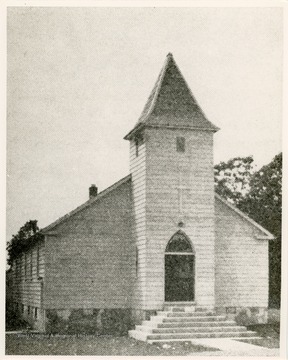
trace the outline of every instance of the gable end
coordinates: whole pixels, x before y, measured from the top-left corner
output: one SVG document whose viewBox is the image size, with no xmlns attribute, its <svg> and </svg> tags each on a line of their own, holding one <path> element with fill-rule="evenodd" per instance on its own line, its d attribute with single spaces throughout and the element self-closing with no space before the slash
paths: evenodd
<svg viewBox="0 0 288 360">
<path fill-rule="evenodd" d="M 252 225 L 259 230 L 260 230 L 263 235 L 255 235 L 256 238 L 260 240 L 274 240 L 275 238 L 275 236 L 273 235 L 267 230 L 256 222 L 243 212 L 216 193 L 215 194 L 215 198 L 219 200 L 235 212 L 241 217 Z"/>
</svg>

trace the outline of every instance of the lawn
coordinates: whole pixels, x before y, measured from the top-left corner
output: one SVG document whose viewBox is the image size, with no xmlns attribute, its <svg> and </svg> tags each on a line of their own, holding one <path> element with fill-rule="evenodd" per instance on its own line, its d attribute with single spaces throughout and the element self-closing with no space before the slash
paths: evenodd
<svg viewBox="0 0 288 360">
<path fill-rule="evenodd" d="M 219 350 L 191 344 L 189 341 L 182 343 L 177 342 L 162 344 L 148 344 L 125 336 L 119 337 L 112 336 L 82 335 L 49 335 L 33 333 L 20 333 L 6 334 L 6 355 L 94 355 L 103 356 L 107 355 L 130 356 L 162 356 L 182 356 L 198 352 L 213 351 Z M 279 323 L 273 324 L 263 324 L 247 326 L 249 330 L 257 331 L 258 335 L 263 339 L 241 339 L 240 341 L 269 348 L 279 348 L 279 336 L 280 330 Z"/>
<path fill-rule="evenodd" d="M 182 344 L 178 343 L 156 344 L 151 345 L 131 338 L 124 337 L 81 335 L 77 336 L 69 335 L 56 335 L 52 336 L 39 334 L 22 334 L 6 334 L 6 355 L 93 355 L 146 356 L 144 355 L 156 356 L 187 355 L 196 352 L 211 351 L 218 350 L 199 346 L 194 346 L 188 341 Z"/>
<path fill-rule="evenodd" d="M 260 339 L 245 339 L 239 340 L 239 341 L 247 343 L 264 347 L 269 348 L 279 348 L 280 346 L 280 324 L 278 323 L 274 323 L 272 324 L 262 324 L 252 325 L 248 326 L 248 329 L 257 332 L 258 336 L 263 337 Z"/>
<path fill-rule="evenodd" d="M 279 340 L 272 338 L 264 338 L 262 339 L 253 339 L 237 340 L 239 341 L 254 345 L 255 345 L 267 348 L 279 348 L 280 346 Z"/>
</svg>

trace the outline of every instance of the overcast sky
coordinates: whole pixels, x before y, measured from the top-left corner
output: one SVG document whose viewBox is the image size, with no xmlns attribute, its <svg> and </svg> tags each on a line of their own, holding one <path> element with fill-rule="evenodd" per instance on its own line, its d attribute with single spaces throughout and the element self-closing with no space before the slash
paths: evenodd
<svg viewBox="0 0 288 360">
<path fill-rule="evenodd" d="M 214 159 L 215 163 L 237 156 L 253 155 L 256 163 L 260 166 L 270 162 L 275 155 L 281 151 L 282 79 L 282 8 L 252 8 L 9 8 L 8 13 L 8 40 L 7 171 L 7 236 L 9 240 L 28 219 L 38 219 L 40 228 L 45 226 L 76 207 L 88 199 L 88 188 L 93 182 L 102 190 L 129 173 L 128 144 L 123 138 L 134 126 L 142 110 L 164 62 L 167 53 L 172 52 L 175 60 L 199 103 L 209 120 L 222 129 L 215 134 Z"/>
</svg>

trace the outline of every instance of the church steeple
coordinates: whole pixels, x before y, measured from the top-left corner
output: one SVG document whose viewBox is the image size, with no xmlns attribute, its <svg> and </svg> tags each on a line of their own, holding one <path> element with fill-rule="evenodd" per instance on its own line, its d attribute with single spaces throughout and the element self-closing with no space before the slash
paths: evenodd
<svg viewBox="0 0 288 360">
<path fill-rule="evenodd" d="M 174 60 L 172 54 L 168 54 L 164 65 L 136 126 L 125 138 L 130 140 L 130 166 L 135 223 L 134 233 L 139 261 L 138 266 L 135 302 L 141 304 L 148 310 L 162 308 L 164 300 L 171 301 L 167 296 L 163 280 L 165 275 L 164 253 L 168 242 L 181 228 L 193 244 L 197 258 L 195 265 L 195 301 L 207 308 L 213 308 L 215 302 L 214 291 L 215 281 L 214 250 L 215 246 L 214 211 L 213 135 L 218 129 L 207 119 L 190 90 Z M 180 301 L 191 301 L 191 297 L 184 295 Z M 153 254 L 161 254 L 160 257 Z"/>
<path fill-rule="evenodd" d="M 183 128 L 187 128 L 217 132 L 218 128 L 209 121 L 198 104 L 189 87 L 181 73 L 171 53 L 168 53 L 165 62 L 152 91 L 136 125 L 124 138 L 129 140 L 134 137 L 137 132 L 146 126 Z"/>
</svg>

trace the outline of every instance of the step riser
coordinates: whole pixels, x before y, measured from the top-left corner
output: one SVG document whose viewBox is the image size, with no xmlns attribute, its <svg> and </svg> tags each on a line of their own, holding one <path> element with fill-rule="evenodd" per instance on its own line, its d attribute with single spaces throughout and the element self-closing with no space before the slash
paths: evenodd
<svg viewBox="0 0 288 360">
<path fill-rule="evenodd" d="M 196 303 L 194 302 L 166 302 L 165 301 L 164 306 L 173 307 L 196 307 Z"/>
<path fill-rule="evenodd" d="M 142 322 L 142 325 L 148 328 L 176 328 L 199 327 L 203 328 L 210 327 L 226 327 L 237 326 L 236 322 L 232 321 L 223 321 L 195 322 L 160 322 L 156 323 L 147 320 Z"/>
<path fill-rule="evenodd" d="M 165 340 L 146 340 L 147 343 L 152 344 L 156 344 L 160 345 L 166 343 L 179 343 L 183 342 L 185 343 L 193 341 L 193 339 L 170 339 L 172 340 L 167 339 Z M 251 339 L 259 340 L 263 340 L 264 339 L 258 336 L 253 336 L 255 337 L 249 337 L 249 341 Z M 246 338 L 242 337 L 243 338 L 236 337 L 232 337 L 228 339 L 241 340 Z"/>
<path fill-rule="evenodd" d="M 240 337 L 253 337 L 256 335 L 255 333 L 251 334 L 248 332 L 228 332 L 226 333 L 204 333 L 184 334 L 164 334 L 154 335 L 148 334 L 147 336 L 147 340 L 158 340 L 171 339 L 169 340 L 176 339 L 183 339 L 204 338 L 213 338 Z"/>
<path fill-rule="evenodd" d="M 185 307 L 180 306 L 174 307 L 165 306 L 164 309 L 164 311 L 181 312 L 193 312 L 198 313 L 200 312 L 205 313 L 209 313 L 214 312 L 213 310 L 205 309 L 202 308 L 198 309 L 192 306 L 192 307 Z"/>
<path fill-rule="evenodd" d="M 223 316 L 211 316 L 209 317 L 198 317 L 200 318 L 194 317 L 166 317 L 168 318 L 163 317 L 163 322 L 200 322 L 219 321 L 224 321 L 227 319 Z"/>
<path fill-rule="evenodd" d="M 167 322 L 159 324 L 158 323 L 158 328 L 173 328 L 173 327 L 177 328 L 196 327 L 204 327 L 202 328 L 209 327 L 217 327 L 226 326 L 224 327 L 236 326 L 236 324 L 234 321 L 228 322 L 214 322 L 210 321 L 212 322 L 178 322 L 180 323 L 174 322 Z M 144 322 L 143 325 L 145 325 Z"/>
<path fill-rule="evenodd" d="M 177 312 L 195 312 L 198 311 L 194 308 L 196 307 L 173 307 L 165 306 L 164 309 L 164 311 Z M 205 311 L 201 311 L 203 312 L 207 312 L 207 310 Z"/>
<path fill-rule="evenodd" d="M 135 330 L 148 333 L 157 334 L 162 334 L 193 333 L 209 333 L 214 332 L 212 333 L 218 332 L 222 333 L 227 332 L 242 332 L 246 330 L 246 328 L 244 327 L 239 326 L 219 327 L 214 327 L 208 328 L 210 327 L 205 327 L 179 328 L 152 328 L 147 326 L 141 325 L 137 325 Z"/>
<path fill-rule="evenodd" d="M 152 333 L 166 334 L 183 333 L 199 333 L 224 332 L 241 332 L 246 330 L 246 328 L 244 327 L 233 327 L 232 326 L 225 328 L 226 327 L 208 328 L 197 328 L 199 327 L 191 328 L 184 328 L 186 329 L 180 328 L 171 328 L 167 329 L 163 328 L 159 329 L 154 329 L 153 328 Z"/>
<path fill-rule="evenodd" d="M 200 313 L 194 312 L 196 313 L 190 312 L 172 312 L 168 313 L 162 312 L 157 312 L 157 314 L 162 315 L 161 313 L 163 313 L 163 315 L 167 315 L 169 317 L 192 317 L 194 318 L 201 317 L 216 316 L 216 314 L 211 312 L 212 313 L 204 312 L 198 312 Z"/>
</svg>

